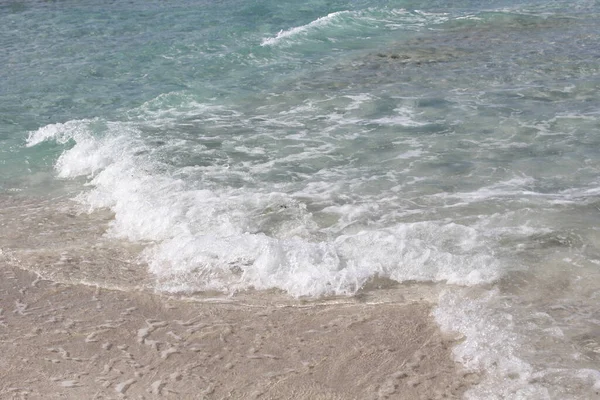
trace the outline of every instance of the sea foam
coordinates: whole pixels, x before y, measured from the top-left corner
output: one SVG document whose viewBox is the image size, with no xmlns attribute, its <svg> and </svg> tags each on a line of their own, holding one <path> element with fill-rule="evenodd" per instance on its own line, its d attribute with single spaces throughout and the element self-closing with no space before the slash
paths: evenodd
<svg viewBox="0 0 600 400">
<path fill-rule="evenodd" d="M 308 192 L 279 192 L 270 183 L 249 188 L 203 183 L 193 171 L 193 166 L 180 167 L 164 162 L 161 147 L 154 147 L 145 139 L 138 123 L 89 121 L 83 120 L 44 127 L 30 135 L 29 145 L 52 139 L 62 142 L 73 141 L 74 145 L 62 153 L 55 166 L 60 177 L 88 176 L 91 189 L 76 198 L 90 209 L 109 208 L 116 214 L 107 234 L 145 243 L 147 247 L 142 256 L 157 279 L 158 288 L 169 291 L 186 291 L 217 290 L 229 293 L 250 288 L 261 289 L 278 288 L 294 296 L 313 296 L 354 293 L 376 275 L 400 281 L 445 282 L 462 285 L 472 285 L 494 281 L 502 275 L 502 266 L 495 258 L 483 235 L 473 228 L 451 222 L 439 221 L 366 225 L 359 222 L 376 210 L 347 214 L 344 208 L 328 207 L 322 213 L 334 218 L 347 218 L 344 224 L 326 224 L 311 211 L 311 201 Z M 223 174 L 222 167 L 216 166 L 211 170 L 201 169 L 204 173 Z"/>
<path fill-rule="evenodd" d="M 447 289 L 441 296 L 433 314 L 443 330 L 461 334 L 464 339 L 453 348 L 453 357 L 471 371 L 485 371 L 483 379 L 464 394 L 467 399 L 568 399 L 591 398 L 595 395 L 600 387 L 600 372 L 594 369 L 580 368 L 576 360 L 582 359 L 558 326 L 558 321 L 554 321 L 550 315 L 540 312 L 535 313 L 536 307 L 530 304 L 524 309 L 517 299 L 502 295 L 498 289 L 482 292 L 470 292 L 466 289 Z M 539 338 L 547 338 L 554 343 L 555 353 L 540 352 L 538 345 Z M 544 329 L 544 324 L 539 323 L 539 319 L 551 321 L 552 329 Z M 565 347 L 571 353 L 568 358 L 562 357 Z M 582 397 L 574 393 L 582 394 L 587 393 Z"/>
<path fill-rule="evenodd" d="M 335 37 L 340 34 L 340 31 L 353 30 L 354 34 L 359 36 L 366 35 L 372 30 L 377 30 L 384 26 L 391 31 L 400 29 L 412 31 L 422 29 L 428 25 L 434 25 L 446 22 L 450 17 L 444 13 L 428 13 L 416 10 L 410 11 L 403 9 L 381 9 L 372 8 L 361 11 L 351 11 L 347 10 L 334 12 L 314 20 L 304 25 L 281 30 L 273 37 L 264 38 L 260 46 L 280 46 L 295 43 L 297 39 L 325 32 L 328 40 L 335 41 Z"/>
<path fill-rule="evenodd" d="M 261 46 L 269 46 L 276 45 L 285 40 L 299 35 L 303 35 L 312 30 L 318 29 L 334 23 L 342 16 L 353 14 L 349 11 L 338 11 L 319 18 L 305 25 L 300 26 L 288 29 L 289 30 L 282 30 L 274 37 L 263 39 Z"/>
</svg>

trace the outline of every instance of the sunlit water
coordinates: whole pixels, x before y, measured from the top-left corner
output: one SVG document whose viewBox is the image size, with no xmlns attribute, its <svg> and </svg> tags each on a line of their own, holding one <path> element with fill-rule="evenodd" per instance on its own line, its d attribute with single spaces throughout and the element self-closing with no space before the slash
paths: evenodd
<svg viewBox="0 0 600 400">
<path fill-rule="evenodd" d="M 128 290 L 144 287 L 165 292 L 236 295 L 251 290 L 280 291 L 290 298 L 315 298 L 377 292 L 378 282 L 434 284 L 439 297 L 434 314 L 442 329 L 464 335 L 453 354 L 465 367 L 486 372 L 483 381 L 467 393 L 467 398 L 578 399 L 598 398 L 600 350 L 600 9 L 596 2 L 503 1 L 488 7 L 467 0 L 451 7 L 445 2 L 257 2 L 136 1 L 105 4 L 84 1 L 18 2 L 0 4 L 0 191 L 4 231 L 0 243 L 3 257 L 59 281 L 81 282 Z"/>
</svg>

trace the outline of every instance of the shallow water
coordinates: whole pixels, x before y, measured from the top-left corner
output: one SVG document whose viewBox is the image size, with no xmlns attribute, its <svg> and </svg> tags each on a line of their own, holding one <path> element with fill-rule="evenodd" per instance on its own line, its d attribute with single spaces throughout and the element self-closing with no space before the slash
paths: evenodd
<svg viewBox="0 0 600 400">
<path fill-rule="evenodd" d="M 104 4 L 62 1 L 2 4 L 0 30 L 8 57 L 0 57 L 0 186 L 4 233 L 0 241 L 3 257 L 56 280 L 87 283 L 126 290 L 146 289 L 205 296 L 242 295 L 256 289 L 289 299 L 355 295 L 384 296 L 377 288 L 391 283 L 392 291 L 422 292 L 424 298 L 439 298 L 435 315 L 442 328 L 465 335 L 454 356 L 468 367 L 489 372 L 487 377 L 466 395 L 470 398 L 593 398 L 599 389 L 600 311 L 596 299 L 600 292 L 600 203 L 599 12 L 596 2 L 500 2 L 490 9 L 469 1 L 450 7 L 439 2 L 264 2 L 251 5 L 240 2 L 137 2 Z"/>
</svg>

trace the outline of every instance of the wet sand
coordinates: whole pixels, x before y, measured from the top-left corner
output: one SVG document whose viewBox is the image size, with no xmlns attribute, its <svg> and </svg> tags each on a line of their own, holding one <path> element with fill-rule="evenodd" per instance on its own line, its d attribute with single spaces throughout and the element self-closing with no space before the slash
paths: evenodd
<svg viewBox="0 0 600 400">
<path fill-rule="evenodd" d="M 53 283 L 0 260 L 0 380 L 0 399 L 152 399 L 156 398 L 191 399 L 458 399 L 477 377 L 464 371 L 451 358 L 451 340 L 443 337 L 430 315 L 431 305 L 426 302 L 404 302 L 371 305 L 354 299 L 341 304 L 291 302 L 287 304 L 256 304 L 196 302 L 139 291 L 107 290 L 79 284 Z"/>
</svg>

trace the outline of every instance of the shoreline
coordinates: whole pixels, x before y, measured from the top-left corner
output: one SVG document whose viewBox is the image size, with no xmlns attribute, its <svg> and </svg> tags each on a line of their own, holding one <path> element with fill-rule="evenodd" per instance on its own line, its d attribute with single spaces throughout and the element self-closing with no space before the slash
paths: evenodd
<svg viewBox="0 0 600 400">
<path fill-rule="evenodd" d="M 194 302 L 143 292 L 114 291 L 81 285 L 56 283 L 44 280 L 35 274 L 3 262 L 0 266 L 0 350 L 5 356 L 1 359 L 0 397 L 13 399 L 62 398 L 115 399 L 119 398 L 270 399 L 290 398 L 323 399 L 426 399 L 459 398 L 479 378 L 452 360 L 451 349 L 453 341 L 443 335 L 431 315 L 432 304 L 424 301 L 375 304 L 358 302 L 322 303 L 297 307 L 266 302 L 259 306 L 225 303 Z"/>
</svg>

